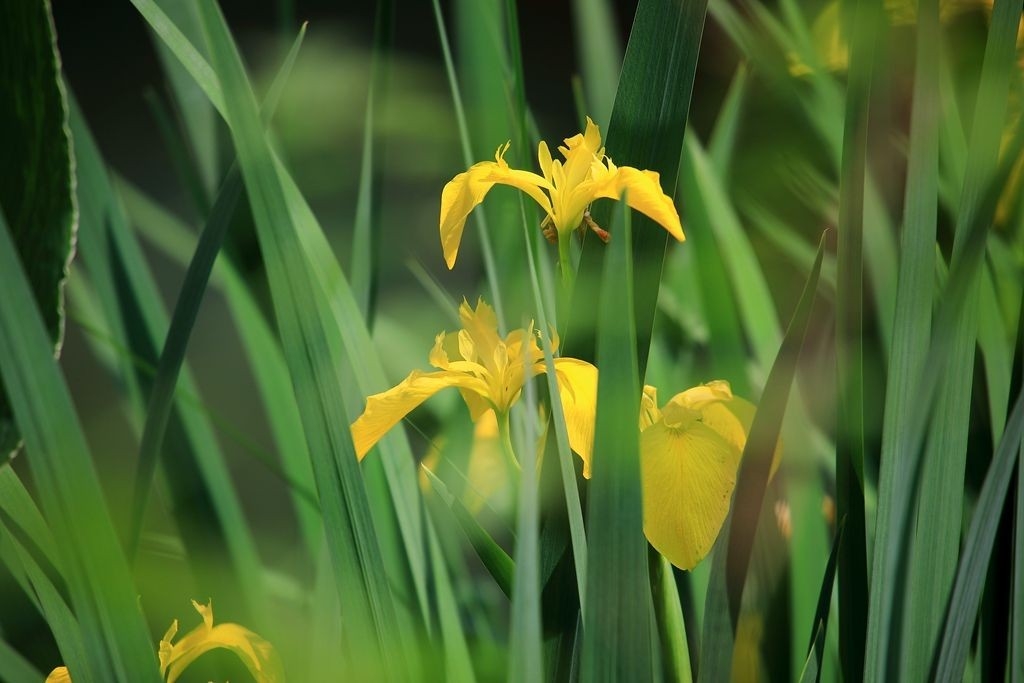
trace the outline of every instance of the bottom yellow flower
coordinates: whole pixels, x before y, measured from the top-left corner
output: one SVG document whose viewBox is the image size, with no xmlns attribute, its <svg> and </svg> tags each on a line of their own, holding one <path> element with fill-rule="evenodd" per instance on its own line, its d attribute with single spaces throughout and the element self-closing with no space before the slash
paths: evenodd
<svg viewBox="0 0 1024 683">
<path fill-rule="evenodd" d="M 746 400 L 733 396 L 728 382 L 718 380 L 678 393 L 662 407 L 658 408 L 657 389 L 645 385 L 641 400 L 640 421 L 640 450 L 645 534 L 653 547 L 680 569 L 692 569 L 711 549 L 727 516 L 740 460 L 755 407 Z M 590 478 L 596 401 L 597 373 L 595 368 L 589 381 L 577 379 L 575 387 L 593 387 L 593 396 L 585 397 L 577 390 L 574 402 L 562 400 L 567 422 L 577 426 L 572 430 L 587 437 L 571 445 L 584 462 L 584 476 Z"/>
<path fill-rule="evenodd" d="M 174 620 L 159 644 L 158 654 L 161 674 L 166 683 L 174 683 L 186 668 L 202 655 L 214 649 L 226 649 L 235 653 L 250 672 L 257 683 L 282 683 L 285 679 L 283 667 L 277 654 L 272 645 L 257 634 L 235 623 L 213 624 L 212 601 L 204 606 L 193 600 L 192 604 L 202 617 L 202 623 L 179 639 L 177 643 L 172 642 L 178 630 L 178 621 Z M 66 666 L 54 668 L 44 683 L 71 683 L 72 679 Z"/>
</svg>

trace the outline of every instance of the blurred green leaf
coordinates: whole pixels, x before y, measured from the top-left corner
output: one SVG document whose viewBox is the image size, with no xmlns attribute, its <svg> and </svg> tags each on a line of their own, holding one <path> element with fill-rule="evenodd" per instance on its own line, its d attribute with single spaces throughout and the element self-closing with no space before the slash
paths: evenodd
<svg viewBox="0 0 1024 683">
<path fill-rule="evenodd" d="M 700 681 L 724 681 L 730 678 L 734 645 L 734 636 L 755 538 L 755 532 L 769 473 L 769 464 L 779 436 L 792 382 L 817 289 L 824 254 L 825 234 L 823 234 L 818 251 L 793 318 L 772 364 L 754 421 L 749 432 L 733 497 L 734 507 L 721 529 L 713 551 L 707 590 L 704 599 L 703 622 L 698 675 Z M 733 531 L 735 516 L 740 507 L 744 529 Z M 805 483 L 794 490 L 801 495 L 807 489 Z M 801 548 L 810 546 L 806 539 L 799 538 Z"/>
<path fill-rule="evenodd" d="M 922 613 L 904 614 L 916 625 L 927 618 L 927 629 L 935 634 L 942 618 L 938 613 L 951 589 L 960 548 L 959 539 L 962 523 L 963 491 L 973 379 L 973 359 L 977 333 L 979 266 L 985 231 L 991 220 L 997 195 L 1008 172 L 997 172 L 998 155 L 1006 108 L 1009 77 L 1014 68 L 1013 53 L 1020 6 L 1012 0 L 997 0 L 987 41 L 956 224 L 951 269 L 944 302 L 949 319 L 935 323 L 931 354 L 948 353 L 937 365 L 924 360 L 918 387 L 937 383 L 940 389 L 922 471 L 915 556 L 927 563 L 928 594 L 920 600 Z M 898 592 L 897 568 L 907 548 L 902 532 L 905 521 L 901 508 L 913 502 L 905 490 L 917 482 L 897 478 L 888 501 L 897 509 L 879 520 L 877 536 L 885 541 L 875 556 L 870 597 L 866 670 L 869 677 L 884 677 L 901 657 L 895 647 L 891 652 L 894 605 Z M 929 404 L 919 387 L 911 395 L 914 404 L 898 429 L 890 458 L 907 461 L 907 472 L 914 472 L 916 440 L 923 435 L 925 415 L 921 413 Z M 928 370 L 937 367 L 947 368 L 942 374 Z M 947 332 L 949 339 L 938 337 Z"/>
<path fill-rule="evenodd" d="M 233 164 L 211 208 L 182 283 L 157 365 L 149 396 L 136 473 L 131 532 L 129 538 L 129 555 L 134 557 L 143 526 L 149 493 L 157 463 L 160 459 L 173 406 L 174 393 L 194 324 L 204 297 L 212 270 L 235 212 L 243 188 L 237 165 Z M 302 27 L 267 98 L 263 118 L 270 120 L 306 32 Z"/>
<path fill-rule="evenodd" d="M 584 92 L 589 116 L 603 129 L 607 126 L 613 107 L 622 61 L 622 50 L 614 20 L 614 6 L 607 0 L 574 0 L 572 4 L 574 25 L 577 38 L 575 42 L 582 74 Z"/>
<path fill-rule="evenodd" d="M 850 44 L 850 53 L 839 174 L 839 200 L 837 260 L 836 337 L 837 388 L 838 392 L 836 426 L 836 514 L 847 525 L 846 541 L 839 549 L 839 648 L 841 669 L 844 679 L 854 681 L 863 679 L 867 621 L 866 596 L 868 588 L 865 505 L 865 445 L 864 278 L 864 253 L 867 169 L 868 131 L 878 34 L 882 25 L 882 3 L 877 0 L 841 0 L 839 10 L 842 17 L 840 24 Z"/>
<path fill-rule="evenodd" d="M 37 683 L 45 677 L 37 669 L 23 657 L 8 643 L 0 637 L 0 678 L 10 683 Z"/>
<path fill-rule="evenodd" d="M 918 399 L 913 393 L 914 384 L 921 372 L 930 335 L 935 269 L 935 246 L 937 223 L 939 140 L 938 117 L 939 80 L 938 57 L 939 5 L 933 0 L 920 3 L 907 182 L 902 236 L 899 255 L 899 277 L 896 294 L 893 339 L 889 354 L 889 373 L 886 388 L 878 487 L 877 530 L 885 529 L 892 510 L 895 479 L 909 476 L 907 458 L 898 458 L 895 448 L 900 423 L 909 412 L 909 404 Z M 908 638 L 904 671 L 907 675 L 924 667 L 934 632 L 918 622 L 918 618 L 907 620 L 905 633 Z M 912 561 L 910 572 L 918 579 L 910 583 L 909 609 L 912 615 L 931 609 L 932 593 L 921 588 L 932 583 L 932 562 L 922 557 L 922 561 Z M 876 531 L 874 563 L 877 571 L 878 563 L 886 554 L 901 552 L 896 539 Z M 898 624 L 886 624 L 881 627 L 890 632 L 898 628 Z"/>
<path fill-rule="evenodd" d="M 169 441 L 174 443 L 172 467 L 164 468 L 173 502 L 173 510 L 196 580 L 207 594 L 218 597 L 219 612 L 244 620 L 253 614 L 260 623 L 262 578 L 257 551 L 226 462 L 209 420 L 183 397 L 200 395 L 188 366 L 181 367 L 174 411 L 168 427 Z M 125 385 L 135 415 L 144 420 L 145 402 L 168 324 L 162 296 L 141 248 L 130 229 L 119 198 L 111 186 L 104 161 L 79 108 L 72 99 L 71 126 L 75 139 L 76 179 L 80 194 L 80 253 L 115 343 L 122 349 L 119 378 Z"/>
<path fill-rule="evenodd" d="M 29 465 L 39 490 L 44 511 L 56 541 L 73 608 L 81 624 L 91 669 L 105 678 L 144 681 L 158 681 L 157 664 L 137 600 L 132 578 L 117 538 L 92 460 L 63 377 L 52 355 L 49 337 L 25 274 L 18 261 L 12 238 L 0 211 L 0 288 L 6 293 L 0 311 L 0 372 L 17 422 L 25 439 Z"/>
<path fill-rule="evenodd" d="M 450 493 L 446 485 L 428 469 L 423 470 L 438 496 L 447 507 L 477 554 L 483 564 L 504 594 L 508 597 L 512 596 L 515 567 L 513 560 L 494 540 L 465 507 L 462 502 Z"/>
<path fill-rule="evenodd" d="M 366 490 L 346 421 L 337 418 L 347 414 L 341 388 L 343 353 L 337 330 L 329 325 L 330 309 L 323 286 L 315 279 L 300 243 L 295 223 L 301 220 L 284 187 L 274 154 L 265 138 L 256 103 L 238 53 L 217 5 L 203 4 L 201 17 L 215 71 L 225 93 L 225 113 L 235 146 L 264 255 L 283 345 L 302 415 L 321 504 L 337 589 L 346 610 L 345 640 L 355 671 L 400 680 L 416 674 L 418 665 L 398 621 L 392 595 L 386 583 L 383 558 L 370 515 Z"/>
</svg>

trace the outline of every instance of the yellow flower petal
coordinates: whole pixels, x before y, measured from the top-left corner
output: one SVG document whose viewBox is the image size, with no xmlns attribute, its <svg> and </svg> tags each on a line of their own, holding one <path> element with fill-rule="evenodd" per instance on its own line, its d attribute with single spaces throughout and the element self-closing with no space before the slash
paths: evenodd
<svg viewBox="0 0 1024 683">
<path fill-rule="evenodd" d="M 369 397 L 364 412 L 351 426 L 351 432 L 357 455 L 361 459 L 384 435 L 410 412 L 431 396 L 446 387 L 458 387 L 487 396 L 487 385 L 481 379 L 461 372 L 451 371 L 440 371 L 428 373 L 413 371 L 406 379 L 396 386 L 386 391 Z"/>
<path fill-rule="evenodd" d="M 53 669 L 46 679 L 44 683 L 73 683 L 68 669 L 64 666 L 60 666 Z"/>
<path fill-rule="evenodd" d="M 692 569 L 711 549 L 728 512 L 741 452 L 712 429 L 700 422 L 693 422 L 685 428 L 672 428 L 662 419 L 641 433 L 641 470 L 643 490 L 644 530 L 649 542 L 674 565 L 683 569 Z"/>
<path fill-rule="evenodd" d="M 283 667 L 273 646 L 257 634 L 237 624 L 225 623 L 213 626 L 212 602 L 203 606 L 193 600 L 193 605 L 203 618 L 203 622 L 171 646 L 166 663 L 161 659 L 161 671 L 168 683 L 173 683 L 189 665 L 202 655 L 214 649 L 226 649 L 235 653 L 253 676 L 257 683 L 280 683 L 284 681 Z M 161 651 L 165 642 L 161 641 Z"/>
<path fill-rule="evenodd" d="M 580 456 L 583 461 L 583 475 L 588 479 L 591 475 L 591 460 L 593 448 L 598 382 L 598 371 L 596 367 L 587 362 L 571 358 L 557 358 L 554 362 L 565 420 L 570 448 Z"/>
<path fill-rule="evenodd" d="M 549 213 L 551 209 L 550 202 L 540 188 L 547 186 L 547 181 L 535 174 L 509 168 L 503 157 L 511 143 L 507 143 L 496 152 L 495 161 L 478 162 L 465 172 L 459 174 L 446 184 L 442 191 L 440 214 L 440 234 L 444 257 L 449 269 L 454 267 L 466 220 L 470 212 L 477 206 L 496 183 L 511 185 L 527 193 Z"/>
<path fill-rule="evenodd" d="M 627 204 L 657 222 L 679 241 L 685 241 L 680 219 L 672 199 L 662 191 L 659 174 L 653 171 L 643 171 L 630 167 L 616 167 L 609 160 L 609 170 L 600 177 L 596 177 L 591 192 L 592 198 L 608 198 L 618 200 L 625 191 Z"/>
</svg>

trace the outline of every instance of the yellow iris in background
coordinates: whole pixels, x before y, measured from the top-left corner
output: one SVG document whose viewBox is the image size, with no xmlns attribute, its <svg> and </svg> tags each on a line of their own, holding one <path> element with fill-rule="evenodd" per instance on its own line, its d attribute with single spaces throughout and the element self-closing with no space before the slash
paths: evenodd
<svg viewBox="0 0 1024 683">
<path fill-rule="evenodd" d="M 282 664 L 272 645 L 257 634 L 235 623 L 213 624 L 212 601 L 204 606 L 193 600 L 192 604 L 202 618 L 202 623 L 179 639 L 177 643 L 171 642 L 177 633 L 178 623 L 175 619 L 159 644 L 158 654 L 161 676 L 168 683 L 174 683 L 188 666 L 203 654 L 215 649 L 226 649 L 235 653 L 250 672 L 257 683 L 283 683 L 285 677 Z M 72 679 L 67 668 L 63 666 L 54 669 L 46 679 L 46 683 L 71 683 Z"/>
<path fill-rule="evenodd" d="M 212 601 L 204 606 L 193 600 L 192 605 L 202 617 L 202 623 L 179 639 L 177 643 L 172 642 L 179 626 L 176 619 L 160 641 L 158 653 L 161 671 L 167 683 L 173 683 L 191 663 L 205 653 L 215 649 L 227 649 L 236 654 L 252 675 L 257 683 L 282 683 L 285 679 L 282 663 L 272 645 L 257 634 L 235 623 L 213 624 Z"/>
<path fill-rule="evenodd" d="M 454 266 L 467 217 L 496 183 L 518 188 L 537 202 L 546 213 L 544 225 L 553 227 L 560 247 L 567 255 L 568 239 L 572 231 L 583 224 L 586 212 L 593 201 L 600 198 L 619 199 L 625 192 L 628 205 L 655 220 L 679 241 L 684 239 L 679 216 L 671 198 L 661 190 L 659 173 L 625 166 L 619 168 L 605 155 L 598 127 L 588 118 L 585 132 L 564 140 L 565 145 L 558 148 L 565 161 L 553 159 L 546 143 L 540 142 L 538 152 L 541 174 L 510 168 L 503 158 L 511 143 L 498 147 L 494 161 L 479 162 L 447 183 L 442 192 L 440 216 L 440 235 L 445 261 L 450 269 Z M 592 222 L 588 221 L 590 226 L 602 233 Z"/>
<path fill-rule="evenodd" d="M 475 423 L 491 410 L 502 419 L 519 397 L 525 381 L 545 371 L 543 350 L 537 345 L 538 333 L 532 328 L 512 330 L 503 340 L 499 335 L 494 310 L 480 299 L 474 311 L 465 300 L 458 311 L 463 328 L 456 334 L 441 333 L 437 336 L 428 361 L 438 370 L 433 372 L 414 371 L 397 386 L 368 398 L 364 413 L 350 426 L 357 455 L 360 459 L 393 427 L 426 399 L 444 388 L 459 388 Z M 554 363 L 562 399 L 572 401 L 577 378 L 588 379 L 597 369 L 588 363 L 570 358 L 555 358 Z M 578 435 L 571 435 L 571 441 L 578 442 Z M 557 350 L 557 338 L 551 344 Z"/>
<path fill-rule="evenodd" d="M 645 385 L 642 397 L 639 423 L 641 471 L 645 534 L 653 547 L 680 569 L 691 569 L 709 553 L 728 514 L 740 460 L 755 409 L 751 403 L 733 395 L 727 381 L 718 380 L 678 393 L 659 409 L 656 388 Z M 596 403 L 597 369 L 590 381 L 594 389 L 593 401 L 576 392 L 577 402 L 563 404 L 567 423 L 577 425 L 576 432 L 585 435 L 572 447 L 583 460 L 585 477 L 590 478 Z"/>
</svg>

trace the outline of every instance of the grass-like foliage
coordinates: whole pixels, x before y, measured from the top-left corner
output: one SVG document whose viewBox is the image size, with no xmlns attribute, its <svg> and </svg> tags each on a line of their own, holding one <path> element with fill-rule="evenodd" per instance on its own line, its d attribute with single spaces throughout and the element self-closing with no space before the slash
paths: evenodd
<svg viewBox="0 0 1024 683">
<path fill-rule="evenodd" d="M 620 681 L 1019 680 L 1024 678 L 1024 217 L 1024 27 L 1021 0 L 702 0 L 569 3 L 553 50 L 550 20 L 529 3 L 469 0 L 406 4 L 387 0 L 301 25 L 303 2 L 266 2 L 275 22 L 223 13 L 217 1 L 131 0 L 131 38 L 92 34 L 47 0 L 9 0 L 0 14 L 0 681 Z M 82 44 L 116 54 L 123 68 L 139 58 L 148 79 L 129 102 L 105 96 L 119 76 L 101 59 L 82 58 Z"/>
</svg>

